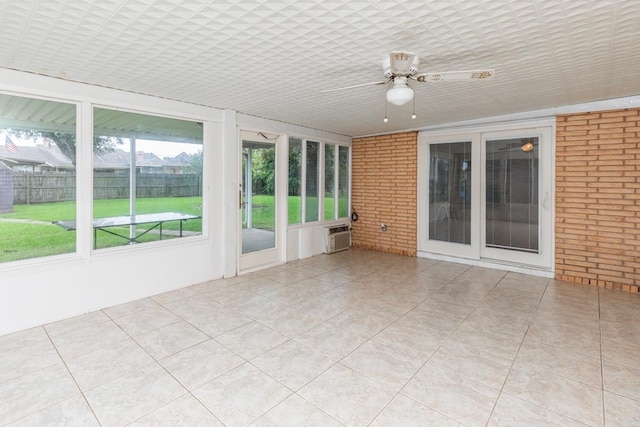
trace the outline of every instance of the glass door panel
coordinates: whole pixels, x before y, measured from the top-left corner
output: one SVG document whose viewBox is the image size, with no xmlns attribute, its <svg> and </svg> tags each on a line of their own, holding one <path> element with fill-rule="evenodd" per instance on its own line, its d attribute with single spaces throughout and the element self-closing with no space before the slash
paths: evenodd
<svg viewBox="0 0 640 427">
<path fill-rule="evenodd" d="M 539 142 L 537 137 L 486 141 L 486 176 L 485 247 L 532 253 L 539 253 L 539 172 Z"/>
<path fill-rule="evenodd" d="M 242 148 L 242 207 L 241 211 L 242 229 L 242 254 L 246 254 L 275 248 L 276 240 L 276 228 L 275 153 L 275 144 L 269 143 L 249 141 L 244 140 Z"/>
<path fill-rule="evenodd" d="M 429 240 L 434 240 L 471 245 L 471 141 L 462 142 L 429 144 L 429 227 L 428 232 Z"/>
</svg>

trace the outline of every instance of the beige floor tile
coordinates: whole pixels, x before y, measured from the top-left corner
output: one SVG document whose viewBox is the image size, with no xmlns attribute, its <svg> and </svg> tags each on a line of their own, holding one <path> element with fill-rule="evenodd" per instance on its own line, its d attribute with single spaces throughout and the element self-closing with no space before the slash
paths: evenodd
<svg viewBox="0 0 640 427">
<path fill-rule="evenodd" d="M 219 419 L 226 425 L 231 427 L 247 425 L 271 409 L 292 394 L 291 391 L 261 371 L 249 364 L 245 364 L 207 383 L 193 391 L 196 398 L 201 402 Z"/>
<path fill-rule="evenodd" d="M 402 395 L 397 395 L 390 404 L 386 406 L 383 410 L 370 425 L 373 427 L 396 427 L 419 426 L 458 427 L 464 427 L 464 425 L 416 401 Z"/>
<path fill-rule="evenodd" d="M 199 330 L 187 322 L 183 321 L 178 322 L 162 327 L 159 329 L 136 336 L 135 339 L 144 349 L 156 359 L 160 359 L 180 351 L 209 339 L 209 337 Z"/>
<path fill-rule="evenodd" d="M 487 427 L 504 427 L 523 426 L 521 427 L 536 426 L 578 427 L 587 425 L 539 406 L 506 394 L 502 393 L 488 423 Z"/>
<path fill-rule="evenodd" d="M 464 323 L 451 335 L 451 339 L 474 347 L 485 352 L 510 359 L 515 359 L 517 353 L 523 340 L 523 336 L 513 335 L 496 331 L 491 332 L 475 329 L 474 325 Z"/>
<path fill-rule="evenodd" d="M 259 319 L 260 322 L 288 337 L 293 338 L 324 322 L 324 317 L 320 316 L 316 313 L 308 311 L 302 306 L 292 306 L 270 314 Z"/>
<path fill-rule="evenodd" d="M 640 369 L 619 365 L 606 361 L 605 360 L 602 364 L 604 383 L 604 390 L 633 399 L 640 400 Z"/>
<path fill-rule="evenodd" d="M 202 343 L 184 350 L 161 360 L 160 363 L 179 381 L 190 391 L 209 381 L 243 364 L 245 361 L 224 346 L 213 340 L 209 340 Z"/>
<path fill-rule="evenodd" d="M 607 427 L 627 427 L 640 425 L 640 411 L 638 410 L 639 400 L 631 399 L 605 391 L 604 393 L 605 411 L 605 421 Z"/>
<path fill-rule="evenodd" d="M 372 340 L 383 344 L 411 357 L 424 362 L 445 342 L 448 337 L 448 333 L 418 325 L 414 322 L 408 322 L 402 319 L 391 325 L 375 336 Z"/>
<path fill-rule="evenodd" d="M 370 338 L 372 337 L 387 327 L 396 320 L 396 317 L 381 313 L 377 314 L 359 309 L 349 309 L 328 320 L 328 322 L 357 334 L 365 338 Z"/>
<path fill-rule="evenodd" d="M 80 394 L 45 408 L 7 425 L 13 427 L 25 427 L 30 426 L 34 427 L 47 426 L 89 427 L 94 426 L 98 427 L 100 425 L 85 399 Z"/>
<path fill-rule="evenodd" d="M 159 408 L 187 392 L 179 383 L 160 366 L 154 363 L 115 379 L 85 392 L 86 398 L 102 425 L 124 425 L 141 417 Z"/>
<path fill-rule="evenodd" d="M 250 294 L 242 300 L 229 305 L 230 308 L 239 312 L 244 315 L 253 319 L 258 319 L 265 316 L 285 308 L 286 305 L 263 296 L 255 294 Z"/>
<path fill-rule="evenodd" d="M 99 326 L 100 326 L 111 319 L 106 314 L 101 311 L 97 311 L 52 323 L 44 325 L 44 327 L 50 337 L 56 337 L 70 333 L 74 333 L 79 330 Z"/>
<path fill-rule="evenodd" d="M 253 320 L 241 314 L 234 310 L 227 308 L 207 297 L 203 295 L 190 297 L 166 304 L 166 307 L 178 316 L 190 323 L 203 332 L 211 337 L 214 337 L 251 322 Z"/>
<path fill-rule="evenodd" d="M 383 386 L 344 366 L 337 364 L 330 368 L 300 390 L 298 394 L 335 418 L 346 425 L 366 425 L 372 421 L 377 414 L 392 398 L 394 393 Z"/>
<path fill-rule="evenodd" d="M 366 338 L 326 322 L 312 328 L 294 339 L 295 341 L 312 349 L 336 361 L 341 359 L 365 342 Z"/>
<path fill-rule="evenodd" d="M 267 413 L 255 421 L 251 426 L 259 427 L 298 427 L 302 426 L 309 427 L 339 427 L 344 425 L 317 407 L 295 394 L 293 394 Z"/>
<path fill-rule="evenodd" d="M 454 340 L 447 340 L 436 352 L 429 360 L 429 364 L 471 379 L 496 389 L 501 389 L 512 365 L 513 360 L 482 351 L 472 346 L 464 344 Z"/>
<path fill-rule="evenodd" d="M 536 369 L 550 372 L 581 382 L 602 388 L 601 362 L 600 358 L 586 355 L 570 351 L 564 348 L 552 346 L 536 340 L 525 338 L 517 357 L 516 364 L 525 364 Z"/>
<path fill-rule="evenodd" d="M 190 287 L 181 288 L 171 291 L 156 295 L 150 298 L 159 304 L 164 304 L 168 302 L 177 300 L 189 297 L 199 293 L 199 289 L 192 286 L 188 286 Z"/>
<path fill-rule="evenodd" d="M 115 344 L 67 361 L 67 366 L 82 390 L 86 390 L 114 379 L 125 374 L 153 363 L 153 358 L 136 343 L 132 339 L 128 339 Z"/>
<path fill-rule="evenodd" d="M 601 426 L 603 422 L 603 414 L 602 389 L 560 376 L 552 372 L 546 371 L 536 366 L 533 366 L 522 364 L 514 364 L 503 390 L 509 394 L 552 411 L 584 423 L 595 426 Z"/>
<path fill-rule="evenodd" d="M 270 328 L 254 321 L 225 333 L 216 337 L 216 341 L 222 344 L 245 359 L 250 360 L 289 340 L 289 338 Z"/>
<path fill-rule="evenodd" d="M 69 360 L 118 343 L 128 339 L 129 337 L 120 327 L 111 320 L 108 320 L 103 322 L 86 324 L 86 327 L 75 329 L 62 335 L 51 336 L 51 338 L 56 348 L 60 354 L 65 360 Z"/>
<path fill-rule="evenodd" d="M 368 341 L 355 350 L 343 359 L 340 363 L 396 392 L 419 370 L 423 363 L 422 360 L 417 359 L 407 355 L 392 347 L 376 341 Z"/>
<path fill-rule="evenodd" d="M 60 363 L 61 360 L 54 346 L 42 327 L 38 327 L 24 331 L 0 337 L 0 384 L 4 382 L 49 366 Z"/>
<path fill-rule="evenodd" d="M 450 334 L 462 324 L 466 317 L 461 315 L 451 314 L 437 314 L 432 312 L 414 309 L 402 317 L 402 322 L 413 323 L 420 328 L 428 328 L 440 331 L 446 334 Z"/>
<path fill-rule="evenodd" d="M 431 365 L 427 363 L 403 389 L 401 394 L 422 403 L 428 407 L 468 426 L 484 426 L 488 420 L 499 394 L 498 390 L 454 373 Z"/>
<path fill-rule="evenodd" d="M 219 427 L 224 427 L 224 424 L 219 420 L 196 399 L 190 394 L 186 394 L 170 402 L 156 410 L 127 425 L 131 427 L 151 427 L 196 426 Z"/>
<path fill-rule="evenodd" d="M 319 353 L 294 341 L 287 341 L 252 360 L 251 363 L 270 376 L 293 391 L 297 390 L 334 364 L 335 362 Z"/>
<path fill-rule="evenodd" d="M 53 365 L 5 382 L 0 385 L 0 419 L 4 423 L 14 421 L 75 396 L 79 396 L 80 392 L 65 366 L 61 363 Z"/>
<path fill-rule="evenodd" d="M 156 305 L 135 313 L 120 317 L 114 320 L 125 332 L 131 336 L 136 336 L 159 329 L 166 326 L 177 322 L 181 320 L 180 318 L 160 305 Z"/>
<path fill-rule="evenodd" d="M 143 299 L 137 300 L 130 302 L 107 308 L 101 311 L 109 317 L 109 318 L 114 319 L 125 316 L 133 314 L 153 308 L 158 306 L 158 303 L 151 298 L 145 298 Z"/>
<path fill-rule="evenodd" d="M 605 361 L 624 366 L 634 368 L 638 365 L 636 359 L 640 354 L 640 343 L 624 343 L 603 338 L 602 341 L 602 359 Z"/>
<path fill-rule="evenodd" d="M 572 351 L 580 353 L 593 357 L 600 357 L 600 334 L 598 330 L 581 328 L 580 326 L 567 323 L 562 324 L 548 319 L 535 318 L 527 332 L 527 338 Z"/>
</svg>

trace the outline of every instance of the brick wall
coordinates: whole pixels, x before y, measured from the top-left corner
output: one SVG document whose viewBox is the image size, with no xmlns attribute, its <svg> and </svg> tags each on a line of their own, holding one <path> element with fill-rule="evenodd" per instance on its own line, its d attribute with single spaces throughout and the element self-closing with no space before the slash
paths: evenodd
<svg viewBox="0 0 640 427">
<path fill-rule="evenodd" d="M 637 291 L 640 283 L 640 166 L 640 108 L 557 116 L 556 155 L 556 253 L 555 266 L 557 279 L 586 284 Z"/>
<path fill-rule="evenodd" d="M 358 221 L 353 223 L 353 235 L 352 242 L 354 246 L 386 252 L 415 256 L 417 248 L 417 131 L 397 134 L 354 139 L 352 151 L 352 206 L 359 215 Z M 381 231 L 381 223 L 387 224 L 387 232 Z"/>
<path fill-rule="evenodd" d="M 640 109 L 620 110 L 557 116 L 556 151 L 556 204 L 555 269 L 556 279 L 638 292 L 640 284 Z M 417 195 L 417 132 L 397 134 L 354 139 L 353 150 L 352 203 L 359 216 L 358 222 L 353 223 L 353 246 L 412 256 L 416 255 Z M 384 222 L 388 227 L 387 232 L 382 232 L 379 225 Z"/>
</svg>

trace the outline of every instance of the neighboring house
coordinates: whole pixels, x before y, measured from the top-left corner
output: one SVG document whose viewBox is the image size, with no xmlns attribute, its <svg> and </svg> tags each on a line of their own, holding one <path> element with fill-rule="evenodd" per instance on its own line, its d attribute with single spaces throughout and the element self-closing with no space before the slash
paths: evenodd
<svg viewBox="0 0 640 427">
<path fill-rule="evenodd" d="M 149 153 L 138 151 L 136 154 L 136 168 L 138 173 L 149 174 L 167 173 L 170 174 L 183 174 L 190 165 L 189 160 L 189 154 L 183 153 L 173 158 L 166 158 L 162 159 L 153 153 Z M 130 153 L 117 148 L 112 152 L 94 156 L 94 170 L 103 172 L 128 173 L 131 162 L 131 157 Z"/>
<path fill-rule="evenodd" d="M 165 173 L 177 174 L 181 174 L 188 173 L 192 167 L 191 162 L 192 156 L 184 152 L 174 157 L 164 157 L 163 159 L 165 163 L 164 168 Z"/>
<path fill-rule="evenodd" d="M 72 161 L 63 154 L 55 144 L 44 144 L 46 145 L 26 146 L 14 146 L 14 148 L 10 149 L 3 145 L 0 151 L 0 160 L 16 172 L 37 172 L 60 171 L 73 171 L 75 167 Z"/>
</svg>

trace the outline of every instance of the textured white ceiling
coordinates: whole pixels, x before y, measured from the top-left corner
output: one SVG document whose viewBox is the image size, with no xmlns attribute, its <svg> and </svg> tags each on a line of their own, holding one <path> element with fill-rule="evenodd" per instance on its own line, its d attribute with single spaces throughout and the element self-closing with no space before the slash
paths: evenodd
<svg viewBox="0 0 640 427">
<path fill-rule="evenodd" d="M 551 1 L 423 1 L 229 0 L 4 0 L 0 5 L 0 67 L 20 70 L 220 108 L 352 136 L 364 135 L 640 94 L 640 4 L 637 0 Z M 410 120 L 412 105 L 388 107 L 389 123 L 383 123 L 386 86 L 373 86 L 325 94 L 321 90 L 382 80 L 381 59 L 392 50 L 413 51 L 422 57 L 420 72 L 494 68 L 497 76 L 488 81 L 464 82 L 415 83 L 417 120 Z"/>
</svg>

